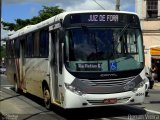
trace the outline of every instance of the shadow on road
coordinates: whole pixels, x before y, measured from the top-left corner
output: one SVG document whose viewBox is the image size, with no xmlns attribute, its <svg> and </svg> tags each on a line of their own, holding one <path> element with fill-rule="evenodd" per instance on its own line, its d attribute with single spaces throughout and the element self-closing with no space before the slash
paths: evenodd
<svg viewBox="0 0 160 120">
<path fill-rule="evenodd" d="M 119 117 L 131 115 L 142 115 L 146 114 L 146 111 L 144 109 L 136 107 L 126 106 L 108 106 L 106 107 L 100 107 L 88 108 L 76 109 L 66 110 L 65 114 L 65 118 L 68 119 L 72 120 L 74 119 L 78 120 L 77 119 L 81 120 L 79 119 L 95 119 L 102 118 Z"/>
<path fill-rule="evenodd" d="M 44 108 L 43 99 L 40 98 L 30 94 L 23 94 L 22 96 L 24 95 L 26 97 L 37 103 L 41 106 L 43 106 L 42 108 L 35 105 L 32 106 L 42 111 L 35 114 L 25 116 L 25 120 L 36 117 L 43 114 L 44 113 L 47 115 L 53 114 L 51 115 L 54 118 L 56 116 L 61 118 L 61 120 L 63 119 L 70 120 L 78 120 L 95 119 L 103 118 L 120 117 L 132 115 L 145 115 L 146 113 L 146 112 L 143 108 L 134 106 L 135 105 L 124 105 L 116 106 L 98 107 L 88 108 L 70 109 L 63 109 L 55 105 L 52 105 L 52 109 L 53 110 L 49 111 Z M 20 96 L 20 94 L 16 95 L 14 95 L 8 98 L 4 98 L 7 99 Z M 29 104 L 31 104 L 30 102 L 25 100 L 22 98 L 17 98 L 23 100 Z M 54 113 L 52 114 L 52 111 Z M 54 114 L 54 117 L 53 115 Z"/>
<path fill-rule="evenodd" d="M 150 101 L 150 104 L 159 104 L 160 102 L 160 101 Z"/>
<path fill-rule="evenodd" d="M 94 119 L 102 118 L 119 117 L 131 115 L 145 115 L 146 113 L 146 112 L 143 108 L 134 106 L 132 105 L 126 105 L 114 106 L 100 107 L 86 108 L 70 109 L 64 109 L 58 106 L 54 105 L 52 105 L 52 111 L 63 118 L 69 120 L 77 120 Z M 42 99 L 30 94 L 25 94 L 26 97 L 34 101 L 44 107 L 43 100 L 44 99 Z M 34 116 L 36 115 L 32 115 L 30 116 Z M 48 114 L 50 114 L 49 112 Z"/>
<path fill-rule="evenodd" d="M 102 118 L 119 117 L 131 115 L 145 115 L 146 113 L 146 112 L 143 108 L 134 106 L 132 105 L 126 105 L 114 106 L 100 107 L 86 108 L 70 109 L 64 109 L 58 106 L 54 105 L 52 105 L 52 111 L 63 118 L 69 120 L 77 120 L 94 119 Z M 30 94 L 25 94 L 26 97 L 34 101 L 44 107 L 43 100 L 44 99 L 42 99 Z M 30 116 L 34 116 L 36 115 L 32 115 Z M 48 114 L 50 114 L 49 112 Z"/>
</svg>

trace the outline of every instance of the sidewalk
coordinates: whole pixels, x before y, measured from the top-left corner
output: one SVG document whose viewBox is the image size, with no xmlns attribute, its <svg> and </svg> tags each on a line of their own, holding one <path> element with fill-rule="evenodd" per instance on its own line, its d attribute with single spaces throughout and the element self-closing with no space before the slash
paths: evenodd
<svg viewBox="0 0 160 120">
<path fill-rule="evenodd" d="M 160 82 L 155 82 L 153 88 L 156 89 L 160 89 Z"/>
</svg>

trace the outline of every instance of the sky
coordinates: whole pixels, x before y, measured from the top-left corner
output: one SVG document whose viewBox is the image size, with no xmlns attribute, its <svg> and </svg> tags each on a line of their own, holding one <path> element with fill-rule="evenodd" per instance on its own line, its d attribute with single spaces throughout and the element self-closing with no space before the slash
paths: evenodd
<svg viewBox="0 0 160 120">
<path fill-rule="evenodd" d="M 21 18 L 19 19 L 29 19 L 33 17 L 33 16 L 37 16 L 40 9 L 41 10 L 44 7 L 41 7 L 45 5 L 48 6 L 58 6 L 66 11 L 81 10 L 98 10 L 103 9 L 96 3 L 97 2 L 102 6 L 107 10 L 115 10 L 115 2 L 116 0 L 2 0 L 2 16 L 1 20 L 7 22 L 15 23 L 15 19 Z M 135 12 L 135 0 L 120 0 L 120 4 L 121 4 L 120 10 L 126 11 Z M 10 33 L 11 32 L 7 31 L 2 30 L 1 35 L 2 33 L 2 38 L 6 37 L 8 33 Z M 95 2 L 93 1 L 97 1 Z"/>
</svg>

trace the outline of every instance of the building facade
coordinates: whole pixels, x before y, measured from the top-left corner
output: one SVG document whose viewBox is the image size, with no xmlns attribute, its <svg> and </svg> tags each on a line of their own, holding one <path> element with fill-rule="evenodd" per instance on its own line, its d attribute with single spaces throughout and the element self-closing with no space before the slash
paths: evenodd
<svg viewBox="0 0 160 120">
<path fill-rule="evenodd" d="M 160 0 L 135 0 L 136 2 L 136 12 L 140 18 L 141 21 L 141 25 L 143 34 L 144 45 L 145 51 L 144 50 L 145 56 L 145 65 L 150 68 L 153 64 L 157 64 L 157 67 L 160 69 L 160 35 Z M 160 75 L 160 71 L 159 72 L 158 74 Z"/>
</svg>

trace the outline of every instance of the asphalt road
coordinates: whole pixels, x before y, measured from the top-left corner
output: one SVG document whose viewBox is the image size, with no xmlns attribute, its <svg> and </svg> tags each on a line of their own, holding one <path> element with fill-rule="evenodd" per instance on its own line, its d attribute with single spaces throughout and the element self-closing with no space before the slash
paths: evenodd
<svg viewBox="0 0 160 120">
<path fill-rule="evenodd" d="M 1 75 L 0 78 L 1 82 L 0 83 L 1 87 L 0 92 L 0 117 L 5 120 L 5 119 L 14 120 L 45 120 L 43 119 L 50 120 L 69 120 L 67 119 L 74 120 L 125 120 L 123 119 L 130 120 L 141 120 L 145 119 L 158 120 L 160 119 L 160 86 L 156 86 L 152 89 L 142 105 L 131 105 L 113 106 L 103 107 L 89 108 L 77 109 L 65 110 L 54 105 L 53 106 L 51 111 L 48 111 L 43 105 L 43 100 L 29 94 L 18 94 L 13 91 L 13 86 L 8 83 L 5 75 Z"/>
</svg>

